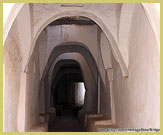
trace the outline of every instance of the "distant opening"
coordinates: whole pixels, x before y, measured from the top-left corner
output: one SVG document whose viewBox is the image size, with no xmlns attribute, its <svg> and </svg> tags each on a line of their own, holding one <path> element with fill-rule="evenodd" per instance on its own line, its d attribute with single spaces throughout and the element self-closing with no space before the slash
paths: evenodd
<svg viewBox="0 0 163 135">
<path fill-rule="evenodd" d="M 74 83 L 75 85 L 75 105 L 79 106 L 83 106 L 84 102 L 85 91 L 85 87 L 83 82 L 76 82 Z"/>
</svg>

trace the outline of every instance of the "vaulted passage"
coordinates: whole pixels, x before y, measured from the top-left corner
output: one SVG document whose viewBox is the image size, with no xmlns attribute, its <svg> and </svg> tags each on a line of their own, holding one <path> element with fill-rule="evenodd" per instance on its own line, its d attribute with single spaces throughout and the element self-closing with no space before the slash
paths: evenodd
<svg viewBox="0 0 163 135">
<path fill-rule="evenodd" d="M 11 21 L 4 30 L 4 96 L 3 100 L 4 108 L 4 132 L 86 132 L 95 132 L 106 129 L 115 128 L 160 128 L 160 64 L 159 41 L 159 19 L 154 9 L 151 4 L 134 3 L 130 4 L 126 3 L 90 4 L 77 4 L 33 3 L 18 4 L 13 13 L 13 18 L 11 17 Z"/>
<path fill-rule="evenodd" d="M 110 99 L 104 96 L 102 103 L 108 104 L 107 109 L 101 108 L 100 101 L 100 95 L 102 94 L 99 90 L 106 91 L 100 72 L 98 69 L 97 62 L 95 59 L 96 54 L 91 52 L 87 45 L 80 41 L 85 39 L 79 36 L 81 35 L 71 35 L 71 32 L 76 33 L 79 29 L 79 32 L 85 31 L 86 32 L 89 27 L 90 30 L 99 29 L 95 22 L 85 17 L 79 17 L 75 16 L 73 17 L 68 17 L 59 19 L 51 23 L 45 28 L 47 35 L 47 44 L 51 44 L 53 47 L 48 56 L 47 63 L 43 72 L 40 84 L 40 93 L 39 102 L 40 106 L 39 117 L 39 121 L 42 123 L 47 122 L 48 126 L 48 131 L 53 132 L 63 132 L 87 131 L 85 124 L 85 117 L 86 113 L 94 114 L 98 116 L 101 111 L 105 112 L 101 119 L 107 119 L 111 118 Z M 42 36 L 45 36 L 43 31 L 36 42 L 36 47 L 41 45 L 43 41 Z M 75 36 L 79 39 L 74 42 L 64 42 L 68 39 L 64 39 L 67 34 L 67 38 Z M 54 46 L 55 41 L 53 38 L 55 34 L 63 43 Z M 87 39 L 90 46 L 92 43 L 91 39 Z M 99 55 L 102 63 L 102 61 L 100 54 Z M 93 44 L 92 47 L 97 45 Z M 58 32 L 57 29 L 61 29 Z M 62 35 L 64 36 L 62 40 Z M 48 121 L 45 119 L 49 119 Z"/>
<path fill-rule="evenodd" d="M 52 82 L 51 89 L 52 104 L 51 106 L 55 108 L 56 112 L 56 120 L 49 123 L 49 127 L 48 130 L 52 132 L 62 131 L 66 132 L 70 131 L 70 132 L 74 131 L 78 132 L 83 131 L 83 128 L 78 119 L 78 112 L 82 109 L 84 102 L 85 90 L 86 92 L 85 88 L 82 75 L 82 71 L 81 71 L 79 66 L 77 62 L 72 60 L 62 60 L 57 63 L 56 66 L 58 65 L 62 65 L 54 78 Z"/>
</svg>

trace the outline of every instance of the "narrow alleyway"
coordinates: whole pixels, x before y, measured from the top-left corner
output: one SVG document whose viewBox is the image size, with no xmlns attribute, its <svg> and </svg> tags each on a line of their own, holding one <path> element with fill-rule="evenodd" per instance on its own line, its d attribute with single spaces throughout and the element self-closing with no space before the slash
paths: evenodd
<svg viewBox="0 0 163 135">
<path fill-rule="evenodd" d="M 102 128 L 160 128 L 160 58 L 159 17 L 155 11 L 153 5 L 148 3 L 67 3 L 17 3 L 11 14 L 4 28 L 3 51 L 3 74 L 4 78 L 3 91 L 3 118 L 4 132 L 82 132 L 86 131 L 91 132 L 95 132 Z"/>
</svg>

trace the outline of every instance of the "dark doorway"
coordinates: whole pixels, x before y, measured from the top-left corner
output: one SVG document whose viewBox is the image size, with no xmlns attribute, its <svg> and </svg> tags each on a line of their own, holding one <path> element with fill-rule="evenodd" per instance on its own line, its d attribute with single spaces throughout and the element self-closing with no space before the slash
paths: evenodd
<svg viewBox="0 0 163 135">
<path fill-rule="evenodd" d="M 56 121 L 55 119 L 54 123 L 49 123 L 49 131 L 52 132 L 79 132 L 83 131 L 83 129 L 78 119 L 78 113 L 80 109 L 82 109 L 84 103 L 84 99 L 85 89 L 82 74 L 79 64 L 76 62 L 70 62 L 72 63 L 62 65 L 56 74 L 53 80 L 53 82 L 51 88 L 53 100 L 53 106 L 56 110 Z"/>
</svg>

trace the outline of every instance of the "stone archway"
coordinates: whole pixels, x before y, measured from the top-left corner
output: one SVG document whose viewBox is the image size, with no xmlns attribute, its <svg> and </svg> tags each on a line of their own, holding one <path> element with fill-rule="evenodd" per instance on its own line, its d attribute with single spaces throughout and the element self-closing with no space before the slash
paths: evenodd
<svg viewBox="0 0 163 135">
<path fill-rule="evenodd" d="M 87 91 L 86 96 L 86 102 L 85 106 L 86 110 L 85 109 L 83 113 L 97 113 L 97 108 L 92 106 L 97 104 L 93 104 L 99 100 L 101 99 L 97 99 L 97 89 L 98 79 L 100 78 L 102 87 L 101 91 L 106 91 L 106 86 L 104 86 L 104 83 L 99 72 L 95 61 L 89 50 L 84 44 L 76 42 L 70 42 L 68 43 L 63 43 L 59 45 L 56 46 L 51 52 L 51 54 L 48 60 L 43 74 L 42 79 L 43 80 L 48 77 L 45 76 L 50 76 L 51 76 L 53 68 L 55 68 L 55 64 L 62 59 L 73 59 L 78 61 L 79 62 L 82 68 L 81 68 L 84 72 L 83 71 L 83 76 Z M 98 110 L 101 110 L 101 113 L 104 113 L 105 117 L 107 114 L 109 119 L 111 116 L 110 100 L 109 96 L 105 97 L 102 102 L 105 104 L 108 104 L 108 108 L 101 108 L 99 104 L 98 105 Z M 82 62 L 83 60 L 80 61 L 81 58 L 85 60 L 89 68 L 89 73 L 86 69 L 86 66 L 82 66 L 83 65 Z M 82 114 L 82 118 L 80 119 L 84 119 Z M 48 90 L 46 89 L 44 93 Z M 48 102 L 50 103 L 50 99 Z M 51 84 L 50 82 L 49 86 Z M 47 99 L 49 99 L 48 96 Z M 109 90 L 108 93 L 109 95 Z M 49 106 L 51 105 L 46 105 Z M 49 71 L 49 75 L 48 74 Z M 92 111 L 91 109 L 92 107 Z"/>
<path fill-rule="evenodd" d="M 38 56 L 44 54 L 46 49 L 48 57 L 50 51 L 46 48 L 48 45 L 40 47 L 37 42 L 37 40 L 43 32 L 46 33 L 45 27 L 51 22 L 65 16 L 76 16 L 81 15 L 87 17 L 96 22 L 99 27 L 93 38 L 96 42 L 92 45 L 97 45 L 96 51 L 100 51 L 95 59 L 98 61 L 97 68 L 101 76 L 103 85 L 107 87 L 107 91 L 103 91 L 103 93 L 111 98 L 112 119 L 112 123 L 116 124 L 120 127 L 137 128 L 159 127 L 159 122 L 160 106 L 159 102 L 160 98 L 160 59 L 159 44 L 160 40 L 159 35 L 159 19 L 154 9 L 151 4 L 133 3 L 135 4 L 115 4 L 111 3 L 105 4 L 34 4 L 17 4 L 11 15 L 9 23 L 6 26 L 4 32 L 4 74 L 5 78 L 4 97 L 4 119 L 5 123 L 4 127 L 4 131 L 29 131 L 33 126 L 37 132 L 39 128 L 34 126 L 38 124 L 38 113 L 34 111 L 38 104 L 38 99 L 36 102 L 30 101 L 36 94 L 36 100 L 38 97 L 38 93 L 40 81 L 44 68 L 40 66 L 47 63 L 46 59 L 44 62 L 40 61 L 42 57 Z M 32 118 L 31 121 L 26 121 L 25 117 Z M 47 39 L 43 36 L 40 38 L 45 41 Z M 69 40 L 68 42 L 75 42 L 78 40 Z M 25 104 L 27 107 L 29 112 L 27 115 Z M 81 37 L 86 35 L 87 31 L 85 31 Z M 111 94 L 106 93 L 110 88 Z M 51 60 L 47 62 L 51 64 Z M 96 82 L 100 84 L 100 80 Z M 151 102 L 152 98 L 155 102 Z M 150 111 L 152 107 L 154 111 Z M 140 116 L 144 116 L 143 120 Z M 126 20 L 128 24 L 126 27 Z M 84 37 L 87 39 L 88 35 Z M 102 106 L 106 108 L 109 106 Z M 12 110 L 12 116 L 10 113 Z M 109 121 L 103 121 L 104 123 Z M 64 42 L 61 41 L 59 44 Z M 92 49 L 91 52 L 93 54 Z"/>
</svg>

